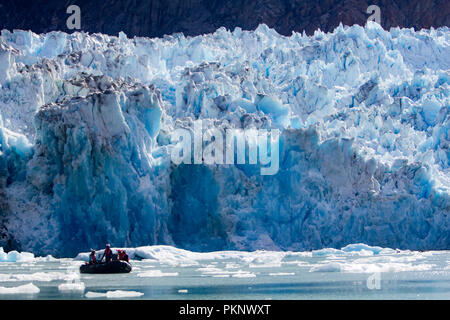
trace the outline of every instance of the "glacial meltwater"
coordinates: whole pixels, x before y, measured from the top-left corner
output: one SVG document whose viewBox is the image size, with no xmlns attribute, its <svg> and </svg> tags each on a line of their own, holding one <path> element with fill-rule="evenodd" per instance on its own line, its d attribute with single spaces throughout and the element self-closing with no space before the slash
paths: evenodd
<svg viewBox="0 0 450 320">
<path fill-rule="evenodd" d="M 2 252 L 3 260 L 0 264 L 0 299 L 277 299 L 450 299 L 450 251 L 429 251 L 423 252 L 389 249 L 355 244 L 339 249 L 325 249 L 307 252 L 285 252 L 263 251 L 248 252 L 234 251 L 222 251 L 206 253 L 197 253 L 166 246 L 152 246 L 128 249 L 133 269 L 130 274 L 79 274 L 79 267 L 87 257 L 87 253 L 81 253 L 75 258 L 35 257 L 31 254 L 13 252 L 8 255 Z"/>
</svg>

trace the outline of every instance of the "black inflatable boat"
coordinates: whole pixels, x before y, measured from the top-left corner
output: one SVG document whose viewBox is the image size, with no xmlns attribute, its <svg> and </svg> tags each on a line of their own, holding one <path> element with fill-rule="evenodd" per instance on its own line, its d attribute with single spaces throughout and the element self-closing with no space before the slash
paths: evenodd
<svg viewBox="0 0 450 320">
<path fill-rule="evenodd" d="M 85 264 L 80 266 L 80 273 L 100 274 L 115 273 L 129 273 L 132 269 L 131 265 L 128 262 L 124 261 L 117 260 L 106 263 L 90 264 Z"/>
</svg>

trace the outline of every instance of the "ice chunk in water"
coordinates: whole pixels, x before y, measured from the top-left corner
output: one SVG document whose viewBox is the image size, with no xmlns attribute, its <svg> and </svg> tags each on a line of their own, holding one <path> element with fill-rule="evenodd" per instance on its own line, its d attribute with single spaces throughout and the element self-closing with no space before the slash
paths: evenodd
<svg viewBox="0 0 450 320">
<path fill-rule="evenodd" d="M 7 294 L 5 295 L 14 294 L 36 294 L 40 292 L 40 290 L 38 287 L 31 283 L 23 285 L 14 287 L 0 287 L 0 294 Z"/>
</svg>

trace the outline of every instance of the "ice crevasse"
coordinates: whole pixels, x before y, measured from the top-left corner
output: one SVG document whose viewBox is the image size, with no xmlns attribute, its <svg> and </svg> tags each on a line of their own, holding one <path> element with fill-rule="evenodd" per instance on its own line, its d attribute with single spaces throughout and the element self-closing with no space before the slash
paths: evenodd
<svg viewBox="0 0 450 320">
<path fill-rule="evenodd" d="M 218 29 L 215 33 L 194 37 L 176 34 L 157 39 L 96 34 L 52 32 L 40 35 L 27 31 L 1 31 L 0 43 L 0 246 L 39 254 L 70 255 L 111 242 L 115 247 L 166 244 L 197 251 L 220 250 L 310 250 L 361 242 L 377 246 L 406 249 L 450 249 L 450 160 L 449 113 L 450 33 L 448 27 L 418 31 L 396 28 L 386 31 L 373 22 L 365 26 L 340 26 L 331 33 L 316 31 L 312 37 L 297 33 L 285 38 L 263 24 L 254 31 Z M 170 134 L 179 126 L 191 130 L 196 119 L 218 128 L 261 129 L 280 129 L 279 170 L 275 175 L 261 175 L 257 165 L 173 164 L 170 155 L 175 143 Z"/>
</svg>

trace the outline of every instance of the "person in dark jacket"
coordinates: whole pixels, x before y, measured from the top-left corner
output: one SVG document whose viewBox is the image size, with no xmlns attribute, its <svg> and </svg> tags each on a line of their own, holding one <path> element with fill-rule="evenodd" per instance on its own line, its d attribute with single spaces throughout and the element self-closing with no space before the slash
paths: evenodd
<svg viewBox="0 0 450 320">
<path fill-rule="evenodd" d="M 128 262 L 129 262 L 129 257 L 126 251 L 124 250 L 121 252 L 123 253 L 123 257 L 122 260 Z"/>
</svg>

